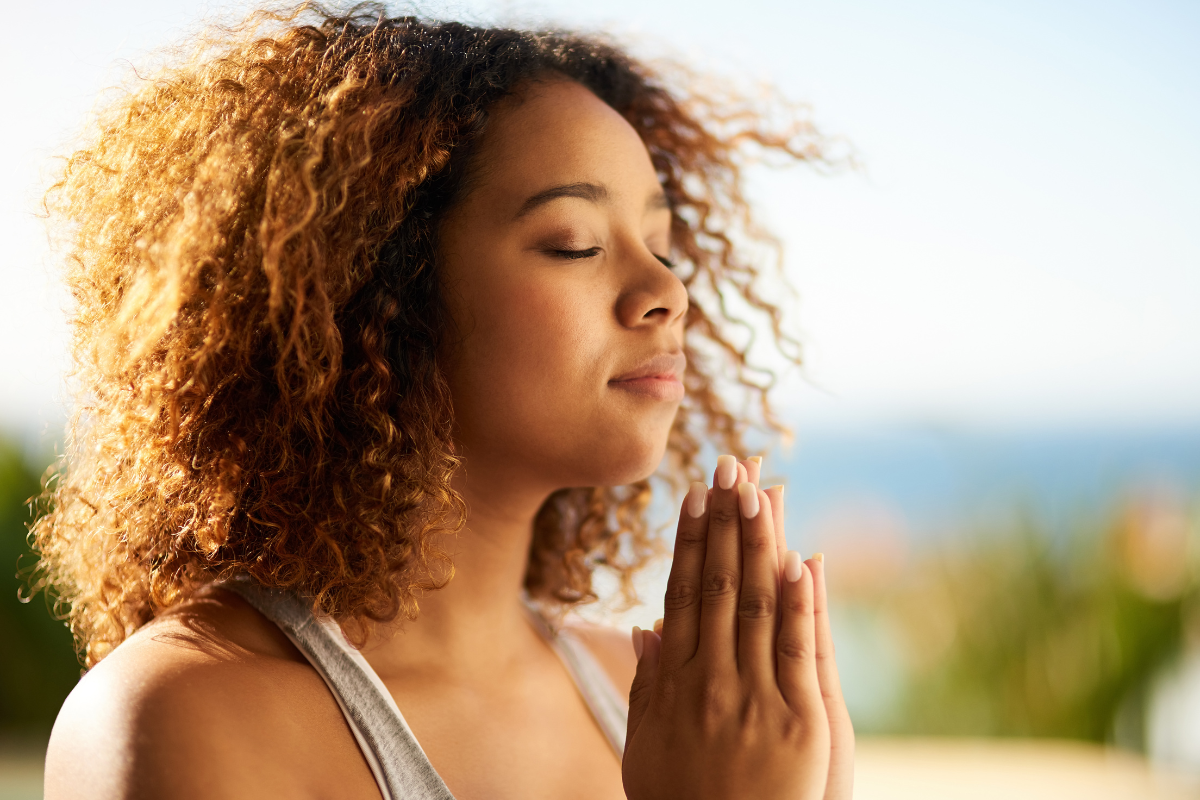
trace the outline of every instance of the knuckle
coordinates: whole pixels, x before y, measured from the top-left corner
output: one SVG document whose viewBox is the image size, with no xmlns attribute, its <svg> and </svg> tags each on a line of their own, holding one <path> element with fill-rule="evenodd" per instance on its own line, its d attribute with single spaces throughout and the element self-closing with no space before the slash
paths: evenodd
<svg viewBox="0 0 1200 800">
<path fill-rule="evenodd" d="M 780 637 L 777 643 L 777 650 L 780 657 L 786 659 L 800 661 L 813 657 L 813 645 L 802 637 L 789 635 Z"/>
<path fill-rule="evenodd" d="M 704 575 L 702 592 L 705 600 L 722 600 L 732 597 L 738 591 L 739 578 L 737 574 L 728 570 L 715 569 L 707 571 Z"/>
<path fill-rule="evenodd" d="M 705 547 L 707 539 L 706 533 L 702 528 L 684 525 L 680 527 L 676 534 L 676 549 L 697 549 Z"/>
<path fill-rule="evenodd" d="M 700 702 L 700 708 L 704 719 L 711 721 L 724 720 L 730 712 L 732 699 L 724 682 L 713 679 L 703 681 Z"/>
<path fill-rule="evenodd" d="M 781 737 L 786 741 L 793 743 L 803 742 L 810 739 L 814 726 L 813 721 L 806 715 L 792 713 L 785 716 L 781 724 Z"/>
<path fill-rule="evenodd" d="M 743 533 L 743 549 L 747 554 L 754 555 L 758 555 L 774 551 L 776 546 L 774 541 L 772 540 L 762 532 L 755 533 Z"/>
<path fill-rule="evenodd" d="M 740 720 L 743 727 L 751 729 L 756 728 L 762 724 L 767 715 L 763 704 L 755 694 L 751 693 L 744 698 L 740 708 Z"/>
<path fill-rule="evenodd" d="M 785 611 L 793 615 L 802 615 L 807 613 L 810 605 L 805 601 L 804 597 L 798 593 L 790 592 L 784 592 L 783 605 Z"/>
<path fill-rule="evenodd" d="M 740 522 L 740 514 L 736 507 L 715 504 L 711 510 L 709 518 L 710 527 L 737 527 Z"/>
<path fill-rule="evenodd" d="M 669 582 L 664 597 L 664 610 L 669 611 L 682 611 L 694 606 L 700 601 L 700 593 L 697 586 L 693 581 L 682 579 L 677 579 Z"/>
<path fill-rule="evenodd" d="M 742 596 L 739 605 L 739 616 L 744 619 L 753 620 L 772 618 L 776 615 L 776 601 L 774 597 L 768 594 L 759 592 Z"/>
</svg>

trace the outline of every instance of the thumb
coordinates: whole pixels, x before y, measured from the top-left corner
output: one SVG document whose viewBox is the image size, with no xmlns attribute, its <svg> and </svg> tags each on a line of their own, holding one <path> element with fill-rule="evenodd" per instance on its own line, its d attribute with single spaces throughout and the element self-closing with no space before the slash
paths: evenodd
<svg viewBox="0 0 1200 800">
<path fill-rule="evenodd" d="M 639 726 L 649 704 L 656 676 L 661 648 L 661 638 L 653 631 L 645 631 L 634 625 L 632 633 L 633 646 L 638 659 L 637 670 L 630 690 L 627 741 L 631 740 Z"/>
</svg>

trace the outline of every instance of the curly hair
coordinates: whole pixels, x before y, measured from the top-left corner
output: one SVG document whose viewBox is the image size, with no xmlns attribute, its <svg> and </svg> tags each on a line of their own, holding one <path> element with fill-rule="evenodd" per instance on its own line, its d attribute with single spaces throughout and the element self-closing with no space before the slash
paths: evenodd
<svg viewBox="0 0 1200 800">
<path fill-rule="evenodd" d="M 473 144 L 487 127 L 489 108 L 524 81 L 552 75 L 577 81 L 621 114 L 643 139 L 672 207 L 672 252 L 688 290 L 686 397 L 673 424 L 662 474 L 674 484 L 697 476 L 701 440 L 737 453 L 750 423 L 783 431 L 766 398 L 774 375 L 750 362 L 747 314 L 763 317 L 785 359 L 799 364 L 800 352 L 761 285 L 762 270 L 744 256 L 746 242 L 774 242 L 753 224 L 741 186 L 746 160 L 770 153 L 816 164 L 828 163 L 828 146 L 801 112 L 769 126 L 753 101 L 733 91 L 669 90 L 665 78 L 600 36 L 477 27 L 410 16 L 390 17 L 376 4 L 333 11 L 306 3 L 286 10 L 259 10 L 237 26 L 215 27 L 108 103 L 46 196 L 47 211 L 65 241 L 66 279 L 72 293 L 76 404 L 64 456 L 46 490 L 47 510 L 31 531 L 41 561 L 37 586 L 50 588 L 65 609 L 88 666 L 96 663 L 140 626 L 207 582 L 245 572 L 264 585 L 294 590 L 352 629 L 417 612 L 420 593 L 444 585 L 453 567 L 438 535 L 461 529 L 467 510 L 450 483 L 458 465 L 452 441 L 453 402 L 437 358 L 446 320 L 437 282 L 438 222 L 463 193 Z M 644 516 L 652 490 L 648 480 L 628 486 L 565 489 L 550 496 L 536 517 L 526 579 L 529 595 L 560 607 L 594 598 L 593 569 L 610 568 L 632 599 L 631 576 L 658 548 Z M 759 411 L 734 414 L 719 374 Z"/>
</svg>

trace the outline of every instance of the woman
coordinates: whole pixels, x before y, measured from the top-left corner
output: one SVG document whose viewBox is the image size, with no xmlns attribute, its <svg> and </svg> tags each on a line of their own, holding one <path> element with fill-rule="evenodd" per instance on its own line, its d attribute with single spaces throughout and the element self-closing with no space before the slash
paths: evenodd
<svg viewBox="0 0 1200 800">
<path fill-rule="evenodd" d="M 729 238 L 745 221 L 738 169 L 745 145 L 818 160 L 820 142 L 804 127 L 773 134 L 726 98 L 678 97 L 620 50 L 588 38 L 386 18 L 373 7 L 341 16 L 304 7 L 288 14 L 258 14 L 239 29 L 210 34 L 191 57 L 112 105 L 51 194 L 51 209 L 68 222 L 80 408 L 50 511 L 35 528 L 45 579 L 67 603 L 90 669 L 61 710 L 47 756 L 46 797 L 755 797 L 850 797 L 853 733 L 840 695 L 824 604 L 823 564 L 784 551 L 782 489 L 758 489 L 758 461 L 719 457 L 712 487 L 693 482 L 683 503 L 662 628 L 627 635 L 560 621 L 570 605 L 594 598 L 592 570 L 612 570 L 624 588 L 655 547 L 643 518 L 651 475 L 665 456 L 669 477 L 696 474 L 700 435 L 738 449 L 743 424 L 725 410 L 714 376 L 723 365 L 753 390 L 746 352 L 725 333 L 729 300 L 780 320 Z"/>
</svg>

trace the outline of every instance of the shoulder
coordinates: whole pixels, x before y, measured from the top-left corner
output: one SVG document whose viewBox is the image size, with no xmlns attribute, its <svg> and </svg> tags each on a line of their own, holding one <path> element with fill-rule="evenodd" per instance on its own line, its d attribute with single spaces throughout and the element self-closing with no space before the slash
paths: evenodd
<svg viewBox="0 0 1200 800">
<path fill-rule="evenodd" d="M 636 671 L 637 662 L 633 649 L 630 633 L 613 628 L 587 622 L 573 618 L 563 626 L 586 646 L 609 676 L 615 686 L 622 696 L 627 697 Z"/>
<path fill-rule="evenodd" d="M 53 730 L 46 759 L 46 797 L 160 797 L 167 798 L 295 796 L 310 794 L 302 783 L 306 775 L 293 773 L 289 734 L 296 728 L 294 704 L 308 705 L 317 722 L 335 723 L 341 716 L 318 675 L 277 628 L 239 598 L 227 592 L 212 590 L 145 625 L 84 676 L 63 706 Z M 321 705 L 332 706 L 333 717 L 321 713 Z"/>
</svg>

